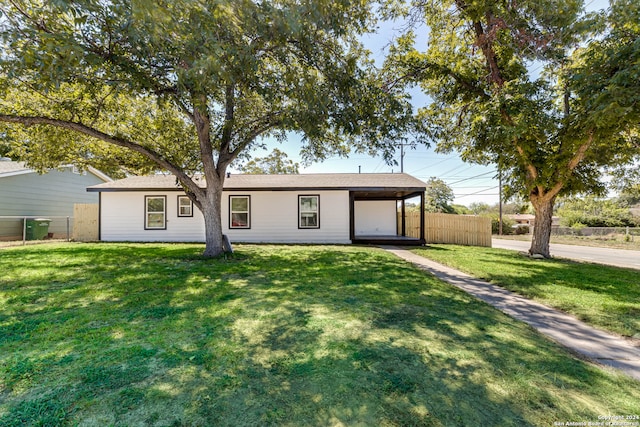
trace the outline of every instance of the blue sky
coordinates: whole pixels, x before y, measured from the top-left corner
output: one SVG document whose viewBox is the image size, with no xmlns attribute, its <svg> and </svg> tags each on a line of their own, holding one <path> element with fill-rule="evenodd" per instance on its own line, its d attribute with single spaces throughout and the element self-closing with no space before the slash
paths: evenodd
<svg viewBox="0 0 640 427">
<path fill-rule="evenodd" d="M 498 184 L 495 168 L 491 166 L 476 165 L 463 162 L 456 153 L 444 154 L 436 153 L 432 147 L 419 146 L 415 149 L 405 148 L 404 171 L 424 181 L 433 176 L 443 180 L 453 189 L 455 197 L 454 203 L 469 206 L 472 202 L 497 203 L 499 199 Z M 362 173 L 371 173 L 400 172 L 400 150 L 395 157 L 399 165 L 388 165 L 379 157 L 354 154 L 346 158 L 332 158 L 300 169 L 300 173 L 357 173 L 360 169 Z M 383 60 L 389 43 L 399 32 L 401 24 L 386 22 L 380 24 L 377 32 L 368 36 L 363 39 L 365 46 L 372 52 L 372 56 L 379 62 Z M 257 150 L 252 154 L 256 157 L 264 157 L 276 147 L 287 153 L 290 159 L 296 162 L 300 162 L 299 150 L 301 145 L 299 136 L 291 135 L 287 141 L 281 144 L 275 142 L 269 145 L 267 150 Z M 430 101 L 419 89 L 411 90 L 412 102 L 415 108 L 425 105 Z M 587 10 L 596 10 L 608 7 L 608 0 L 591 0 L 585 2 Z"/>
</svg>

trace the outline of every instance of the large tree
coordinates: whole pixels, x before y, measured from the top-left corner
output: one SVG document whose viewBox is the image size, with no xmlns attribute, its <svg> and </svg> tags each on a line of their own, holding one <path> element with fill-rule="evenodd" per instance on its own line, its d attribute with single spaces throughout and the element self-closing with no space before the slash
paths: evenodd
<svg viewBox="0 0 640 427">
<path fill-rule="evenodd" d="M 639 2 L 632 0 L 615 0 L 609 17 L 584 13 L 582 0 L 523 0 L 518 2 L 487 0 L 415 0 L 406 10 L 413 22 L 426 23 L 427 48 L 421 49 L 412 31 L 400 38 L 392 50 L 388 66 L 396 75 L 396 82 L 417 82 L 432 99 L 433 103 L 419 110 L 424 132 L 444 151 L 458 150 L 466 161 L 495 164 L 506 178 L 507 196 L 518 193 L 531 202 L 536 214 L 535 227 L 530 253 L 550 257 L 549 242 L 554 202 L 558 196 L 587 192 L 600 193 L 604 191 L 602 175 L 606 168 L 632 163 L 640 154 L 636 130 L 640 121 L 640 61 Z"/>
<path fill-rule="evenodd" d="M 158 170 L 171 172 L 204 216 L 206 245 L 205 256 L 216 256 L 223 251 L 221 228 L 221 196 L 227 165 L 265 136 L 281 137 L 290 130 L 302 133 L 305 158 L 322 158 L 330 153 L 347 154 L 351 149 L 382 150 L 388 158 L 393 148 L 386 141 L 400 138 L 395 133 L 410 110 L 402 96 L 379 82 L 356 37 L 372 23 L 367 0 L 266 0 L 262 1 L 188 0 L 58 0 L 0 0 L 0 121 L 9 127 L 0 133 L 18 145 L 21 158 L 42 169 L 67 160 L 87 164 L 117 162 L 131 172 Z M 194 178 L 201 173 L 204 180 Z"/>
</svg>

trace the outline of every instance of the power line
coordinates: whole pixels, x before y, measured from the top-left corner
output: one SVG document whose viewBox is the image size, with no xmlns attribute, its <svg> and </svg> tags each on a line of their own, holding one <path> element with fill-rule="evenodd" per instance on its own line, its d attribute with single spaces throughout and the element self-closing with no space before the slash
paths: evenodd
<svg viewBox="0 0 640 427">
<path fill-rule="evenodd" d="M 483 176 L 495 173 L 497 171 L 491 171 L 487 172 L 477 175 L 456 181 L 452 183 L 448 183 L 449 186 L 462 182 L 477 178 Z"/>
<path fill-rule="evenodd" d="M 456 156 L 451 156 L 433 164 L 417 169 L 410 173 L 413 175 L 415 175 L 415 173 L 422 171 L 422 170 L 432 168 L 447 161 L 451 160 L 456 158 Z"/>
<path fill-rule="evenodd" d="M 487 187 L 486 183 L 485 185 L 466 186 L 460 186 L 454 187 L 459 190 L 462 189 L 466 189 L 483 188 L 487 188 Z"/>
<path fill-rule="evenodd" d="M 465 194 L 454 195 L 458 198 L 469 196 L 478 195 L 482 195 L 491 196 L 500 195 L 497 193 L 483 193 L 486 191 L 493 190 L 498 188 L 498 185 L 494 187 L 486 188 L 477 192 Z"/>
<path fill-rule="evenodd" d="M 455 167 L 444 173 L 440 173 L 439 176 L 441 179 L 450 173 L 455 171 L 463 167 L 468 166 L 464 163 L 460 165 L 456 167 Z"/>
<path fill-rule="evenodd" d="M 374 173 L 376 173 L 384 161 L 384 159 L 381 159 L 379 163 L 377 165 L 373 170 Z"/>
</svg>

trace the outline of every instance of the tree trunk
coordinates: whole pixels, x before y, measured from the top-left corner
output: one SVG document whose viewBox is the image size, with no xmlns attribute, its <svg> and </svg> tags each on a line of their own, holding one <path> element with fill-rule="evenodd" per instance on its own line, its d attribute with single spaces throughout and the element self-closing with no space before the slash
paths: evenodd
<svg viewBox="0 0 640 427">
<path fill-rule="evenodd" d="M 551 231 L 552 220 L 555 197 L 543 196 L 531 196 L 531 201 L 535 211 L 535 216 L 534 229 L 531 246 L 529 251 L 530 255 L 538 254 L 547 258 L 551 257 L 549 248 Z"/>
<path fill-rule="evenodd" d="M 222 182 L 218 183 L 207 183 L 206 195 L 202 203 L 202 213 L 204 218 L 205 228 L 205 250 L 203 254 L 204 258 L 212 258 L 221 255 L 224 251 L 222 232 L 221 205 L 222 195 Z"/>
</svg>

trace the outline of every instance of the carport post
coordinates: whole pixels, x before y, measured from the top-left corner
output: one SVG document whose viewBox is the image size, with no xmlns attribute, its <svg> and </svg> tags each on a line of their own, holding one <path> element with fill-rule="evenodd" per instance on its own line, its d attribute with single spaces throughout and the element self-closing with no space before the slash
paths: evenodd
<svg viewBox="0 0 640 427">
<path fill-rule="evenodd" d="M 403 198 L 401 202 L 401 219 L 402 217 L 401 224 L 401 236 L 405 237 L 406 235 L 406 212 L 405 203 L 406 199 Z"/>
<path fill-rule="evenodd" d="M 420 238 L 421 240 L 426 242 L 425 235 L 425 192 L 421 192 L 420 195 Z"/>
</svg>

